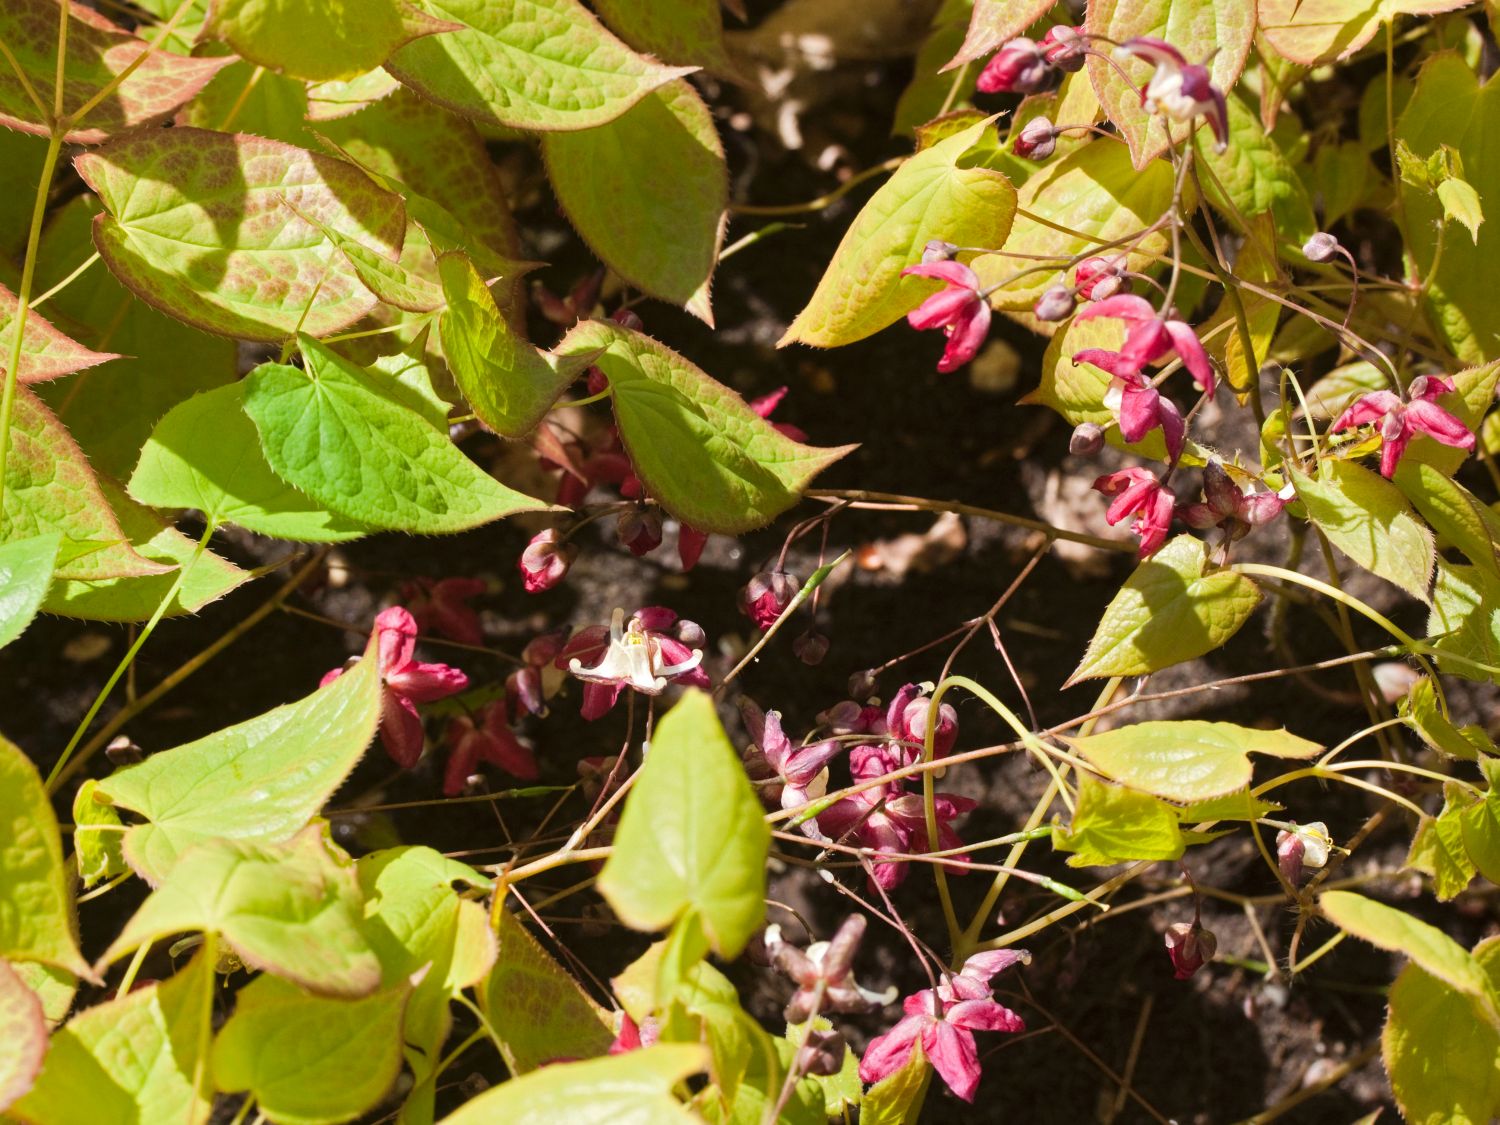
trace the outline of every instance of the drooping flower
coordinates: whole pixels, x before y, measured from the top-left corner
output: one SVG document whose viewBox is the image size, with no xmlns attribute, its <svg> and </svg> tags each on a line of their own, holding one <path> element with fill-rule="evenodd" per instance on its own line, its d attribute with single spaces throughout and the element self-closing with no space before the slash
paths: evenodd
<svg viewBox="0 0 1500 1125">
<path fill-rule="evenodd" d="M 405 769 L 414 766 L 421 755 L 424 740 L 422 722 L 415 705 L 448 697 L 466 689 L 469 679 L 461 670 L 442 664 L 419 662 L 413 658 L 418 630 L 412 615 L 404 607 L 396 606 L 382 611 L 375 619 L 374 627 L 382 689 L 382 702 L 379 725 L 382 744 L 393 759 Z M 319 686 L 325 686 L 338 678 L 345 669 L 332 669 L 322 679 Z"/>
<path fill-rule="evenodd" d="M 634 556 L 641 557 L 656 549 L 663 542 L 663 520 L 658 509 L 646 506 L 635 506 L 622 511 L 617 524 L 617 538 Z"/>
<path fill-rule="evenodd" d="M 972 359 L 986 338 L 991 320 L 991 308 L 980 290 L 980 281 L 971 268 L 957 261 L 937 261 L 905 267 L 901 276 L 919 276 L 939 279 L 947 283 L 945 288 L 929 297 L 915 310 L 908 314 L 908 323 L 917 330 L 942 328 L 948 336 L 948 344 L 937 366 L 938 372 L 950 372 Z"/>
<path fill-rule="evenodd" d="M 1076 304 L 1074 293 L 1065 285 L 1054 285 L 1044 291 L 1034 304 L 1032 310 L 1037 319 L 1044 322 L 1058 322 L 1066 319 L 1073 314 Z"/>
<path fill-rule="evenodd" d="M 529 641 L 521 653 L 522 666 L 508 675 L 506 681 L 506 704 L 511 714 L 518 718 L 527 714 L 542 715 L 546 710 L 546 691 L 542 673 L 556 658 L 567 638 L 567 631 L 563 629 L 542 634 Z"/>
<path fill-rule="evenodd" d="M 784 732 L 779 711 L 763 712 L 752 700 L 741 699 L 740 710 L 752 743 L 743 756 L 753 781 L 768 783 L 757 786 L 768 800 L 787 810 L 795 810 L 824 795 L 827 787 L 827 764 L 845 747 L 838 740 L 829 739 L 807 745 L 796 745 Z"/>
<path fill-rule="evenodd" d="M 421 578 L 402 584 L 402 596 L 421 633 L 433 632 L 460 643 L 479 646 L 485 641 L 477 612 L 467 604 L 468 600 L 486 592 L 488 583 L 478 578 L 450 577 L 439 580 Z"/>
<path fill-rule="evenodd" d="M 1103 399 L 1104 404 L 1117 418 L 1122 438 L 1131 443 L 1138 442 L 1153 429 L 1161 429 L 1169 459 L 1174 462 L 1179 458 L 1185 443 L 1185 423 L 1175 403 L 1161 394 L 1143 374 L 1113 376 Z"/>
<path fill-rule="evenodd" d="M 1280 514 L 1291 496 L 1289 487 L 1285 494 L 1261 490 L 1243 491 L 1218 460 L 1210 460 L 1203 470 L 1204 502 L 1180 506 L 1175 513 L 1188 525 L 1201 530 L 1223 525 L 1233 539 L 1242 538 L 1254 527 L 1268 522 Z"/>
<path fill-rule="evenodd" d="M 691 622 L 679 620 L 673 611 L 659 607 L 648 607 L 633 613 L 627 625 L 622 608 L 615 609 L 609 626 L 591 626 L 577 632 L 559 652 L 553 663 L 585 682 L 581 712 L 586 720 L 597 720 L 609 711 L 626 687 L 646 695 L 657 696 L 672 682 L 707 688 L 710 680 L 700 666 L 703 654 L 701 648 L 693 647 L 678 637 L 702 638 L 702 630 Z"/>
<path fill-rule="evenodd" d="M 1187 980 L 1213 958 L 1217 944 L 1215 936 L 1196 919 L 1191 923 L 1180 922 L 1170 925 L 1165 932 L 1164 940 L 1174 971 L 1174 979 Z"/>
<path fill-rule="evenodd" d="M 708 539 L 708 533 L 700 531 L 685 523 L 680 523 L 677 544 L 680 563 L 684 572 L 690 571 L 697 565 Z"/>
<path fill-rule="evenodd" d="M 553 588 L 563 580 L 577 556 L 577 545 L 562 540 L 558 528 L 547 528 L 533 537 L 518 559 L 518 568 L 522 575 L 524 588 L 527 593 L 534 594 Z"/>
<path fill-rule="evenodd" d="M 1075 269 L 1074 286 L 1078 295 L 1086 300 L 1103 300 L 1128 287 L 1130 281 L 1123 276 L 1126 268 L 1126 259 L 1122 254 L 1109 257 L 1090 257 L 1080 262 Z"/>
<path fill-rule="evenodd" d="M 831 940 L 811 944 L 805 951 L 785 940 L 777 924 L 766 926 L 761 941 L 770 964 L 799 986 L 784 1011 L 788 1023 L 801 1023 L 822 1011 L 849 1013 L 869 1011 L 894 1001 L 898 993 L 894 988 L 878 993 L 862 987 L 853 975 L 853 961 L 867 925 L 864 915 L 852 914 L 845 919 Z"/>
<path fill-rule="evenodd" d="M 1200 116 L 1209 122 L 1215 137 L 1217 150 L 1222 152 L 1228 145 L 1228 117 L 1225 96 L 1213 83 L 1208 68 L 1201 64 L 1190 64 L 1177 49 L 1159 38 L 1142 36 L 1133 38 L 1120 45 L 1119 53 L 1141 59 L 1156 68 L 1142 93 L 1142 103 L 1148 112 L 1161 112 L 1173 120 L 1187 123 Z"/>
<path fill-rule="evenodd" d="M 1106 521 L 1112 526 L 1133 515 L 1137 518 L 1131 530 L 1140 538 L 1140 557 L 1144 559 L 1152 555 L 1165 543 L 1174 511 L 1174 500 L 1171 492 L 1163 488 L 1154 475 L 1144 469 L 1133 467 L 1099 477 L 1091 487 L 1114 498 L 1106 512 Z"/>
<path fill-rule="evenodd" d="M 937 989 L 926 989 L 907 997 L 903 1003 L 904 1016 L 890 1031 L 870 1041 L 859 1067 L 862 1081 L 872 1084 L 901 1070 L 910 1059 L 914 1046 L 920 1042 L 923 1054 L 953 1092 L 964 1101 L 972 1102 L 982 1075 L 973 1031 L 1019 1032 L 1025 1029 L 1024 1019 L 994 999 L 989 982 L 997 973 L 1016 962 L 1029 963 L 1030 955 L 1023 950 L 997 950 L 972 955 L 959 974 L 945 977 Z"/>
<path fill-rule="evenodd" d="M 1404 401 L 1391 391 L 1381 390 L 1363 395 L 1345 410 L 1330 428 L 1335 433 L 1355 426 L 1377 423 L 1383 440 L 1380 471 L 1387 479 L 1393 475 L 1412 438 L 1420 433 L 1453 447 L 1471 451 L 1475 444 L 1474 435 L 1462 421 L 1436 403 L 1436 397 L 1455 390 L 1452 379 L 1441 376 L 1419 376 L 1412 381 Z"/>
<path fill-rule="evenodd" d="M 1285 877 L 1295 886 L 1301 882 L 1306 869 L 1320 869 L 1327 864 L 1333 843 L 1324 822 L 1310 822 L 1279 831 L 1276 839 L 1278 863 Z"/>
<path fill-rule="evenodd" d="M 1081 70 L 1086 60 L 1086 44 L 1081 27 L 1059 24 L 1049 29 L 1043 37 L 1041 44 L 1047 62 L 1066 72 L 1073 73 Z"/>
<path fill-rule="evenodd" d="M 739 609 L 761 630 L 769 629 L 789 607 L 800 588 L 800 580 L 779 568 L 756 574 L 740 593 Z"/>
<path fill-rule="evenodd" d="M 1024 36 L 1007 41 L 984 66 L 976 81 L 977 90 L 984 93 L 1012 93 L 1029 94 L 1038 92 L 1050 86 L 1056 77 L 1056 69 L 1048 60 L 1041 44 Z"/>
<path fill-rule="evenodd" d="M 1058 131 L 1052 121 L 1045 117 L 1040 116 L 1031 119 L 1021 128 L 1012 145 L 1012 149 L 1015 155 L 1038 162 L 1047 160 L 1055 153 L 1058 136 Z"/>
<path fill-rule="evenodd" d="M 1175 352 L 1205 393 L 1212 394 L 1214 387 L 1214 374 L 1208 356 L 1193 330 L 1188 324 L 1167 314 L 1159 314 L 1145 298 L 1131 294 L 1117 294 L 1090 305 L 1078 313 L 1074 323 L 1101 317 L 1120 319 L 1127 324 L 1126 340 L 1119 352 L 1113 352 L 1102 349 L 1086 349 L 1073 355 L 1073 363 L 1088 362 L 1111 374 L 1122 377 L 1137 375 L 1147 366 Z"/>
<path fill-rule="evenodd" d="M 887 735 L 899 741 L 898 751 L 904 756 L 904 764 L 911 764 L 921 759 L 927 731 L 931 701 L 920 685 L 906 683 L 893 697 L 887 708 L 885 720 Z M 951 704 L 943 703 L 938 708 L 937 722 L 933 736 L 934 758 L 943 758 L 952 752 L 958 736 L 958 723 L 957 712 Z"/>
<path fill-rule="evenodd" d="M 509 724 L 509 716 L 505 700 L 497 699 L 482 708 L 476 721 L 466 715 L 451 719 L 446 732 L 446 740 L 451 749 L 444 782 L 444 795 L 454 796 L 463 791 L 467 780 L 481 760 L 493 764 L 520 780 L 533 780 L 540 775 L 534 754 L 519 741 Z"/>
</svg>

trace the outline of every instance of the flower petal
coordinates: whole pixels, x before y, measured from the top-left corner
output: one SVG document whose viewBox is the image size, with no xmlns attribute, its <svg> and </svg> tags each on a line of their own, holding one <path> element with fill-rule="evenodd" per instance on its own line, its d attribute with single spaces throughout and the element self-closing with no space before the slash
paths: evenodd
<svg viewBox="0 0 1500 1125">
<path fill-rule="evenodd" d="M 1411 429 L 1424 434 L 1446 445 L 1471 450 L 1475 443 L 1475 436 L 1461 420 L 1429 399 L 1423 398 L 1409 403 L 1405 413 L 1406 422 Z"/>
<path fill-rule="evenodd" d="M 909 1060 L 915 1043 L 930 1015 L 905 1016 L 888 1032 L 871 1040 L 860 1063 L 859 1072 L 861 1080 L 867 1084 L 872 1084 L 901 1070 Z"/>
<path fill-rule="evenodd" d="M 1193 329 L 1181 320 L 1169 320 L 1164 323 L 1165 330 L 1184 365 L 1204 392 L 1211 395 L 1214 390 L 1215 382 L 1213 369 L 1206 352 Z"/>
<path fill-rule="evenodd" d="M 1133 294 L 1118 294 L 1092 304 L 1075 315 L 1075 322 L 1102 317 L 1116 318 L 1131 321 L 1154 319 L 1156 315 L 1154 307 L 1143 297 Z"/>
<path fill-rule="evenodd" d="M 1356 426 L 1379 422 L 1385 415 L 1403 406 L 1400 398 L 1391 391 L 1382 390 L 1369 393 L 1362 396 L 1353 403 L 1336 419 L 1331 427 L 1331 432 L 1336 432 Z"/>
<path fill-rule="evenodd" d="M 961 1028 L 1014 1033 L 1025 1030 L 1024 1020 L 1016 1013 L 992 999 L 978 1000 L 964 1000 L 954 1005 L 945 1015 L 945 1020 Z"/>
<path fill-rule="evenodd" d="M 421 756 L 424 742 L 422 722 L 412 702 L 402 695 L 386 687 L 383 692 L 379 730 L 382 743 L 393 760 L 404 769 L 412 768 Z"/>
<path fill-rule="evenodd" d="M 970 361 L 977 353 L 987 337 L 992 315 L 990 306 L 986 301 L 975 299 L 953 323 L 953 330 L 946 348 L 937 366 L 937 371 L 941 373 L 952 371 Z"/>
<path fill-rule="evenodd" d="M 1123 379 L 1130 379 L 1139 374 L 1141 366 L 1130 358 L 1119 352 L 1114 352 L 1102 349 L 1092 348 L 1079 351 L 1072 356 L 1072 361 L 1075 366 L 1081 363 L 1088 363 L 1110 374 Z"/>
<path fill-rule="evenodd" d="M 969 266 L 955 260 L 944 260 L 917 264 L 904 268 L 901 276 L 918 276 L 943 280 L 951 286 L 977 291 L 979 287 L 979 278 Z"/>
<path fill-rule="evenodd" d="M 981 1074 L 975 1041 L 970 1031 L 956 1027 L 945 1020 L 935 1020 L 922 1031 L 922 1045 L 927 1058 L 955 1095 L 967 1102 L 973 1102 Z"/>
</svg>

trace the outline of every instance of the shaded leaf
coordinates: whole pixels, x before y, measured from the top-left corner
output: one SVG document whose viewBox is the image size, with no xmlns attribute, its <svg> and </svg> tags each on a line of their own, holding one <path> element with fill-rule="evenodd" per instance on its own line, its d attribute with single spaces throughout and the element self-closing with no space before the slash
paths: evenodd
<svg viewBox="0 0 1500 1125">
<path fill-rule="evenodd" d="M 633 49 L 671 64 L 700 66 L 722 74 L 734 75 L 738 71 L 724 49 L 721 0 L 595 0 L 594 7 L 611 29 Z"/>
<path fill-rule="evenodd" d="M 404 0 L 361 0 L 340 4 L 305 3 L 301 0 L 215 0 L 206 33 L 227 41 L 242 58 L 298 78 L 316 81 L 351 78 L 379 66 L 396 50 L 419 37 L 450 29 L 454 26 L 433 18 Z"/>
<path fill-rule="evenodd" d="M 1224 214 L 1246 220 L 1265 213 L 1274 219 L 1276 233 L 1282 241 L 1299 248 L 1319 229 L 1310 198 L 1293 165 L 1276 138 L 1263 130 L 1257 116 L 1241 96 L 1228 97 L 1229 146 L 1217 153 L 1211 130 L 1200 130 L 1195 136 L 1196 159 L 1206 163 L 1212 174 L 1205 173 L 1201 180 L 1206 199 Z"/>
<path fill-rule="evenodd" d="M 91 778 L 84 781 L 75 795 L 73 805 L 75 861 L 83 887 L 88 888 L 129 871 L 123 855 L 122 845 L 125 828 L 114 806 L 107 801 L 94 799 L 99 782 Z"/>
<path fill-rule="evenodd" d="M 1500 539 L 1500 519 L 1490 508 L 1461 485 L 1434 467 L 1409 458 L 1403 458 L 1393 480 L 1425 520 L 1441 537 L 1464 553 L 1469 560 L 1495 578 L 1500 579 L 1500 551 L 1495 543 Z"/>
<path fill-rule="evenodd" d="M 1439 559 L 1432 597 L 1432 610 L 1428 617 L 1427 631 L 1439 653 L 1447 652 L 1500 669 L 1500 583 L 1484 570 Z M 1498 675 L 1455 661 L 1446 661 L 1438 656 L 1439 668 L 1446 673 L 1473 679 L 1493 679 Z"/>
<path fill-rule="evenodd" d="M 1484 798 L 1463 809 L 1459 818 L 1464 849 L 1479 874 L 1492 883 L 1500 883 L 1500 788 L 1500 767 L 1495 759 L 1487 757 L 1481 761 L 1481 769 L 1488 783 Z"/>
</svg>

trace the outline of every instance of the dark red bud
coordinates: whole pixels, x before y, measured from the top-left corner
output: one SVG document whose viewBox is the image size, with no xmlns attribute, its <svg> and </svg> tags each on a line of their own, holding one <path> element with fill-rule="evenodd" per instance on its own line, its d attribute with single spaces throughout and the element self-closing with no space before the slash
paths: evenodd
<svg viewBox="0 0 1500 1125">
<path fill-rule="evenodd" d="M 570 542 L 559 542 L 560 534 L 557 528 L 549 528 L 534 536 L 519 558 L 518 565 L 526 592 L 535 593 L 550 589 L 560 583 L 577 557 L 577 547 Z"/>
<path fill-rule="evenodd" d="M 797 1069 L 804 1074 L 821 1077 L 828 1077 L 838 1074 L 842 1068 L 847 1047 L 844 1038 L 838 1031 L 809 1029 L 806 1039 L 797 1052 L 796 1061 Z"/>
<path fill-rule="evenodd" d="M 637 556 L 643 556 L 661 545 L 663 538 L 663 521 L 658 509 L 648 508 L 630 508 L 621 514 L 617 527 L 617 534 L 621 543 Z"/>
<path fill-rule="evenodd" d="M 1213 957 L 1217 945 L 1215 936 L 1196 920 L 1192 923 L 1176 923 L 1168 927 L 1165 936 L 1165 943 L 1173 966 L 1175 979 L 1186 980 Z"/>
<path fill-rule="evenodd" d="M 741 593 L 740 609 L 760 630 L 768 629 L 786 611 L 800 588 L 800 580 L 782 570 L 763 571 L 753 577 Z"/>
</svg>

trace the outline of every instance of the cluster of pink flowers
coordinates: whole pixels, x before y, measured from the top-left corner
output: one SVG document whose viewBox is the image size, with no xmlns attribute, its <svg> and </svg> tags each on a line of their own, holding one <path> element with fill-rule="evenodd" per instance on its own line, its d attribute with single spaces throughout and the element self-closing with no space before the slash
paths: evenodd
<svg viewBox="0 0 1500 1125">
<path fill-rule="evenodd" d="M 1441 395 L 1455 391 L 1453 380 L 1442 376 L 1419 376 L 1411 382 L 1404 399 L 1390 391 L 1377 391 L 1361 396 L 1336 419 L 1331 428 L 1334 433 L 1361 425 L 1376 424 L 1382 440 L 1380 472 L 1388 478 L 1393 475 L 1412 438 L 1422 433 L 1443 444 L 1469 451 L 1475 447 L 1475 436 L 1465 424 L 1434 401 Z"/>
</svg>

